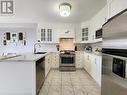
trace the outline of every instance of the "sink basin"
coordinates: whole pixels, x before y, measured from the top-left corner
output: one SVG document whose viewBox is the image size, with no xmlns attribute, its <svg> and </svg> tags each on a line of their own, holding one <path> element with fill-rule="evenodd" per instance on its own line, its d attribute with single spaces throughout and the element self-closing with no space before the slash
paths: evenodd
<svg viewBox="0 0 127 95">
<path fill-rule="evenodd" d="M 44 54 L 48 52 L 35 52 L 37 53 L 33 53 L 36 54 Z"/>
</svg>

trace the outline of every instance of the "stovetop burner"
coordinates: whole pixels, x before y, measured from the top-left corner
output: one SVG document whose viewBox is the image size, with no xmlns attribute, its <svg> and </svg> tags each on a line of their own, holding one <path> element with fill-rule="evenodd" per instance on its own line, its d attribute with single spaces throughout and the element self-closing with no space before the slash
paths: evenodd
<svg viewBox="0 0 127 95">
<path fill-rule="evenodd" d="M 74 54 L 76 52 L 72 50 L 62 50 L 61 49 L 60 54 Z"/>
</svg>

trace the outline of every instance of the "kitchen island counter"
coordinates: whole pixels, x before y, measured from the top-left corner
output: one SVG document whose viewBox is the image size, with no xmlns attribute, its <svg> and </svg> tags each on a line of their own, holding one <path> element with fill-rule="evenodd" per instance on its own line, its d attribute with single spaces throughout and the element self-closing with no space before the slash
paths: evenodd
<svg viewBox="0 0 127 95">
<path fill-rule="evenodd" d="M 24 54 L 19 56 L 3 59 L 0 60 L 0 85 L 0 95 L 37 95 L 38 92 L 44 81 L 45 77 L 45 64 L 48 64 L 46 63 L 45 62 L 45 58 L 49 53 L 41 54 L 37 54 L 27 53 L 29 54 Z"/>
<path fill-rule="evenodd" d="M 44 57 L 48 54 L 50 53 L 40 54 L 29 53 L 27 54 L 22 54 L 22 55 L 10 58 L 5 58 L 7 59 L 0 60 L 0 63 L 2 61 L 3 62 L 7 62 L 18 61 L 22 61 L 27 62 L 28 60 L 28 62 L 32 61 L 36 61 L 39 60 L 39 59 Z"/>
</svg>

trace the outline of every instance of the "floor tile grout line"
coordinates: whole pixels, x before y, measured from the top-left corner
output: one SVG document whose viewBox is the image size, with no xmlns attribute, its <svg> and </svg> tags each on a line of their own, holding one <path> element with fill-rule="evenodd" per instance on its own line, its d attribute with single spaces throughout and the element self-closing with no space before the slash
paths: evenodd
<svg viewBox="0 0 127 95">
<path fill-rule="evenodd" d="M 61 93 L 60 94 L 62 95 L 62 72 L 60 72 L 61 74 Z"/>
<path fill-rule="evenodd" d="M 75 86 L 81 86 L 81 84 L 76 83 L 76 85 L 75 84 L 73 84 L 74 81 L 72 80 L 73 79 L 73 77 L 71 77 L 71 74 L 73 75 L 74 74 L 74 76 L 79 73 L 79 70 L 78 73 L 76 72 L 75 73 L 71 73 L 71 72 L 65 72 L 65 73 L 60 72 L 58 69 L 57 71 L 53 71 L 52 74 L 57 74 L 60 75 L 60 77 L 61 79 L 60 80 L 61 80 L 61 83 L 60 83 L 60 95 L 62 95 L 64 92 L 62 93 L 62 89 L 64 88 L 62 87 L 63 85 L 62 82 L 64 80 L 64 76 L 66 76 L 67 75 L 68 76 L 69 75 L 69 79 L 71 83 L 70 83 L 71 85 L 64 85 L 64 86 L 72 86 L 70 88 L 72 88 L 72 94 L 71 95 L 76 95 L 76 92 L 75 89 L 77 89 L 77 88 L 75 88 Z M 49 95 L 49 92 L 51 95 L 52 93 L 50 93 L 51 86 L 54 86 L 52 84 L 53 83 L 53 79 L 55 79 L 55 77 L 52 76 L 50 76 L 51 79 L 50 82 L 48 82 L 49 84 L 48 84 L 48 88 L 46 93 L 46 95 Z M 85 95 L 88 95 L 91 94 L 88 92 Z M 79 77 L 82 76 L 82 74 L 77 77 Z M 86 87 L 86 85 L 82 85 Z M 47 77 L 49 77 L 48 75 Z M 85 88 L 87 90 L 87 88 Z M 78 81 L 75 81 L 78 82 Z M 96 84 L 95 87 L 96 87 Z M 59 86 L 56 86 L 59 87 Z M 92 81 L 94 81 L 92 80 Z M 62 78 L 63 77 L 63 78 Z M 74 77 L 75 78 L 75 77 Z M 91 78 L 90 78 L 91 79 Z M 66 82 L 66 81 L 65 81 Z M 63 82 L 64 83 L 64 82 Z M 92 83 L 93 84 L 93 83 Z M 77 84 L 78 84 L 78 85 Z M 100 95 L 100 94 L 99 95 Z"/>
<path fill-rule="evenodd" d="M 51 83 L 49 85 L 47 95 L 49 94 L 49 91 L 51 87 L 52 81 L 51 79 Z M 54 74 L 54 69 L 53 72 Z M 51 78 L 53 78 L 52 76 Z"/>
<path fill-rule="evenodd" d="M 71 84 L 73 90 L 73 94 L 75 95 L 74 89 L 71 78 L 71 74 L 69 73 Z M 76 71 L 75 70 L 75 72 L 76 72 Z"/>
</svg>

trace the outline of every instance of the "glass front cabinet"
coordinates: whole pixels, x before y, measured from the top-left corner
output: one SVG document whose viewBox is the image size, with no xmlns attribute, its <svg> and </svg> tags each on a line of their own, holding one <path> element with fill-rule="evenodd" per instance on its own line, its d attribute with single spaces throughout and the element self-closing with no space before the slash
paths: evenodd
<svg viewBox="0 0 127 95">
<path fill-rule="evenodd" d="M 88 40 L 88 27 L 84 28 L 82 28 L 82 39 L 81 37 L 82 41 L 83 42 L 89 41 Z"/>
<path fill-rule="evenodd" d="M 53 29 L 47 29 L 44 28 L 40 29 L 40 31 L 38 35 L 39 35 L 38 43 L 39 42 L 44 42 L 48 43 L 49 41 L 49 43 L 53 41 Z"/>
</svg>

